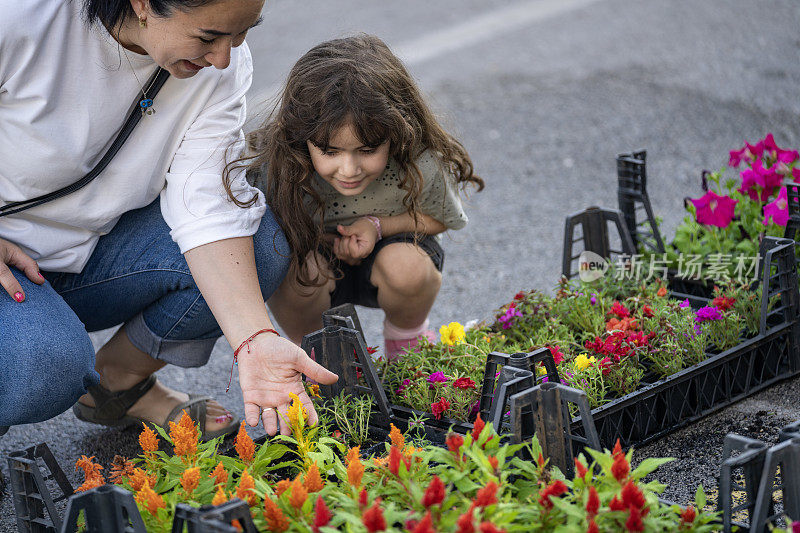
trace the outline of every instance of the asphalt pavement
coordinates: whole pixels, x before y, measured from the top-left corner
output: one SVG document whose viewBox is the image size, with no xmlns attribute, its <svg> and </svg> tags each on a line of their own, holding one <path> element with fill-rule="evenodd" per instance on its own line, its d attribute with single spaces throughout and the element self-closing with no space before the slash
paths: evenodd
<svg viewBox="0 0 800 533">
<path fill-rule="evenodd" d="M 649 191 L 664 234 L 670 236 L 683 217 L 683 197 L 700 195 L 700 170 L 721 168 L 729 151 L 772 132 L 780 146 L 800 148 L 800 35 L 800 3 L 790 0 L 703 0 L 536 0 L 528 2 L 492 0 L 411 0 L 391 3 L 356 0 L 294 2 L 278 0 L 267 2 L 264 23 L 247 37 L 257 67 L 249 102 L 254 128 L 295 59 L 319 41 L 360 31 L 377 34 L 402 55 L 445 126 L 464 143 L 487 190 L 470 196 L 466 206 L 470 221 L 465 229 L 447 235 L 443 286 L 430 318 L 433 325 L 485 317 L 523 288 L 552 289 L 560 274 L 564 217 L 591 205 L 616 207 L 615 155 L 645 148 L 648 152 Z M 723 433 L 733 430 L 770 439 L 783 424 L 800 418 L 796 400 L 800 391 L 800 380 L 792 380 L 757 395 L 641 450 L 641 454 L 678 456 L 682 460 L 662 469 L 671 499 L 686 502 L 698 482 L 713 488 Z M 73 481 L 79 481 L 71 466 L 82 453 L 108 462 L 114 454 L 136 455 L 136 433 L 83 424 L 69 411 L 47 422 L 12 428 L 0 441 L 0 455 L 46 441 Z M 163 369 L 158 376 L 176 389 L 212 394 L 241 417 L 243 407 L 237 382 L 224 394 L 232 351 L 225 339 L 219 341 L 208 365 L 200 369 Z M 369 345 L 382 345 L 380 311 L 359 309 Z M 0 503 L 0 530 L 14 530 L 13 511 L 7 493 Z M 99 346 L 108 336 L 108 331 L 92 335 Z"/>
</svg>

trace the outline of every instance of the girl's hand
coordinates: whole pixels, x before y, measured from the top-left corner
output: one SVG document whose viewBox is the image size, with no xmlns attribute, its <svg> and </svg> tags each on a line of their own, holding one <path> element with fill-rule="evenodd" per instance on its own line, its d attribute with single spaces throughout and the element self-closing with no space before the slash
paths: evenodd
<svg viewBox="0 0 800 533">
<path fill-rule="evenodd" d="M 20 284 L 11 272 L 9 266 L 13 266 L 25 273 L 28 279 L 41 286 L 45 281 L 40 272 L 37 263 L 13 243 L 0 239 L 0 284 L 13 299 L 18 302 L 24 301 L 25 295 Z"/>
<path fill-rule="evenodd" d="M 238 354 L 239 377 L 245 406 L 245 417 L 249 426 L 256 426 L 262 418 L 265 430 L 272 437 L 278 430 L 280 420 L 280 432 L 285 435 L 291 434 L 291 429 L 288 423 L 287 413 L 291 399 L 289 393 L 297 394 L 308 414 L 308 421 L 312 426 L 318 422 L 318 416 L 313 404 L 306 392 L 301 378 L 303 374 L 322 384 L 333 384 L 339 377 L 312 360 L 303 350 L 287 339 L 269 333 L 265 333 L 254 338 L 249 344 L 249 354 L 246 346 Z M 262 408 L 275 407 L 262 413 Z"/>
<path fill-rule="evenodd" d="M 348 226 L 338 225 L 337 229 L 342 236 L 335 241 L 334 250 L 338 258 L 352 265 L 358 263 L 372 252 L 377 241 L 378 236 L 376 228 L 369 220 L 364 219 L 360 219 Z"/>
</svg>

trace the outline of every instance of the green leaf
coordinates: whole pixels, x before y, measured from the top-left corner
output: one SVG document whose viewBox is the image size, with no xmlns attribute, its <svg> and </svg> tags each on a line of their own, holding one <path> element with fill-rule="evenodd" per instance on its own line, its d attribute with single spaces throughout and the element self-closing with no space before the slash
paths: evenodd
<svg viewBox="0 0 800 533">
<path fill-rule="evenodd" d="M 706 496 L 703 489 L 702 484 L 699 484 L 696 490 L 695 497 L 695 505 L 698 512 L 704 509 L 706 505 Z"/>
<path fill-rule="evenodd" d="M 640 479 L 665 464 L 675 460 L 674 458 L 646 458 L 630 475 L 636 479 Z"/>
</svg>

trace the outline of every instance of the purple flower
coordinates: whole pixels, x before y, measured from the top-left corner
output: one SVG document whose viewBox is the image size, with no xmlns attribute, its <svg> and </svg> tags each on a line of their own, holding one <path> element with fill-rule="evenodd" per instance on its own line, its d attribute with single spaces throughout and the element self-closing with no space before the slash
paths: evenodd
<svg viewBox="0 0 800 533">
<path fill-rule="evenodd" d="M 690 303 L 688 299 L 689 298 L 687 298 L 679 304 L 679 307 L 682 308 L 686 308 L 690 307 Z"/>
<path fill-rule="evenodd" d="M 723 317 L 719 311 L 716 307 L 709 306 L 705 306 L 697 311 L 696 314 L 695 319 L 698 324 L 706 321 L 713 320 L 721 320 Z"/>
<path fill-rule="evenodd" d="M 593 294 L 590 299 L 590 302 L 593 307 L 597 302 L 596 296 L 597 295 Z"/>
<path fill-rule="evenodd" d="M 474 419 L 472 418 L 476 417 L 479 412 L 480 404 L 480 400 L 478 400 L 472 405 L 469 416 L 469 419 Z"/>
<path fill-rule="evenodd" d="M 398 389 L 396 391 L 397 394 L 399 394 L 406 390 L 410 383 L 410 379 L 404 379 L 402 383 Z"/>
<path fill-rule="evenodd" d="M 450 379 L 441 371 L 433 373 L 427 378 L 428 383 L 433 386 L 437 383 L 447 383 Z"/>
<path fill-rule="evenodd" d="M 498 320 L 502 325 L 502 329 L 509 329 L 512 325 L 515 318 L 523 316 L 521 312 L 514 307 L 510 307 L 503 316 L 499 317 Z"/>
</svg>

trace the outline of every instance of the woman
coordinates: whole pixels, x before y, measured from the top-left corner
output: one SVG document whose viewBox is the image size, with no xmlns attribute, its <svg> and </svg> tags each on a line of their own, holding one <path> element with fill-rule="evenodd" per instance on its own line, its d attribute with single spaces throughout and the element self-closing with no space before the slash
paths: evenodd
<svg viewBox="0 0 800 533">
<path fill-rule="evenodd" d="M 268 434 L 275 434 L 292 392 L 300 395 L 314 423 L 317 416 L 302 386 L 301 373 L 325 384 L 337 377 L 309 359 L 301 349 L 274 333 L 264 303 L 284 277 L 289 260 L 286 242 L 262 197 L 238 174 L 231 179 L 228 190 L 251 205 L 244 209 L 229 201 L 221 177 L 230 143 L 241 142 L 245 95 L 252 78 L 252 63 L 244 40 L 248 30 L 259 22 L 264 0 L 75 0 L 0 0 L 0 195 L 0 205 L 32 198 L 76 182 L 96 164 L 120 129 L 136 94 L 142 94 L 153 103 L 117 154 L 98 177 L 83 188 L 54 201 L 0 219 L 0 283 L 9 296 L 0 293 L 0 427 L 35 422 L 54 417 L 74 404 L 78 418 L 106 425 L 125 425 L 145 421 L 165 426 L 186 408 L 210 438 L 236 429 L 234 418 L 215 401 L 174 391 L 158 383 L 151 375 L 166 364 L 195 368 L 206 363 L 214 343 L 222 333 L 238 352 L 238 366 L 247 423 L 256 426 L 261 418 Z M 121 329 L 95 354 L 87 333 L 122 323 Z M 171 74 L 154 100 L 149 79 L 160 68 Z"/>
</svg>

